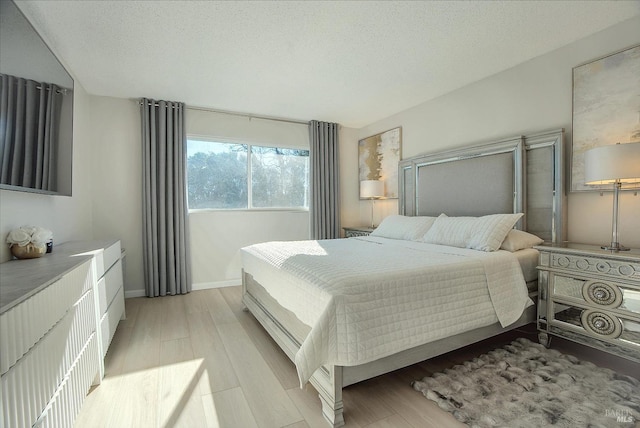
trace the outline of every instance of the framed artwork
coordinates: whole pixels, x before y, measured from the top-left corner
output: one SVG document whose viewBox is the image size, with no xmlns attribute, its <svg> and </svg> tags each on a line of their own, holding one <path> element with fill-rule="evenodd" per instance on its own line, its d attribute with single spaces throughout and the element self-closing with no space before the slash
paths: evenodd
<svg viewBox="0 0 640 428">
<path fill-rule="evenodd" d="M 358 144 L 359 152 L 359 182 L 366 180 L 380 180 L 384 182 L 384 198 L 393 199 L 398 199 L 398 164 L 401 158 L 401 127 L 399 127 L 359 140 Z"/>
<path fill-rule="evenodd" d="M 571 191 L 600 191 L 600 186 L 588 186 L 584 184 L 584 153 L 590 149 L 606 145 L 635 141 L 640 127 L 640 45 L 638 45 L 573 68 L 573 98 L 571 174 Z M 611 190 L 611 186 L 601 186 L 603 190 Z"/>
</svg>

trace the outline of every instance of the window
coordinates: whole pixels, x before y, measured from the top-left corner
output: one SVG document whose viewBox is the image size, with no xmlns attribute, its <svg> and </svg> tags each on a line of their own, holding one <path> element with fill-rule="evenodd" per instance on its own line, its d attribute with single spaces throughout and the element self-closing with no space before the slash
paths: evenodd
<svg viewBox="0 0 640 428">
<path fill-rule="evenodd" d="M 200 140 L 187 138 L 187 185 L 189 209 L 308 209 L 309 151 L 305 150 Z"/>
<path fill-rule="evenodd" d="M 188 204 L 190 209 L 212 208 L 217 209 L 240 209 L 248 207 L 248 198 L 247 145 L 194 140 L 187 139 L 187 170 Z"/>
</svg>

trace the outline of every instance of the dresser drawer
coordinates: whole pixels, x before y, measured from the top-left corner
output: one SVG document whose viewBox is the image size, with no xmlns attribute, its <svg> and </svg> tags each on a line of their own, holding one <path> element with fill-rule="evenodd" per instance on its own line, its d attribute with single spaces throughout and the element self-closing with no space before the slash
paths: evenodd
<svg viewBox="0 0 640 428">
<path fill-rule="evenodd" d="M 35 428 L 72 428 L 76 417 L 82 406 L 85 396 L 89 390 L 99 364 L 98 347 L 98 341 L 97 336 L 94 332 L 87 342 L 67 375 L 57 389 L 52 399 L 33 426 Z"/>
<path fill-rule="evenodd" d="M 118 325 L 124 313 L 125 307 L 123 294 L 124 292 L 122 288 L 120 288 L 116 296 L 112 301 L 106 312 L 102 317 L 100 321 L 100 338 L 102 347 L 103 357 L 106 355 L 109 346 Z"/>
<path fill-rule="evenodd" d="M 95 303 L 93 290 L 89 290 L 72 306 L 58 323 L 6 373 L 0 379 L 3 399 L 13 411 L 3 414 L 3 427 L 31 427 L 42 412 L 58 387 L 72 369 L 79 355 L 91 337 L 95 335 Z M 97 372 L 93 370 L 92 377 Z"/>
<path fill-rule="evenodd" d="M 121 257 L 121 250 L 120 241 L 117 241 L 110 246 L 103 249 L 104 250 L 96 255 L 96 270 L 97 278 L 101 278 Z"/>
<path fill-rule="evenodd" d="M 49 286 L 7 311 L 0 315 L 0 374 L 4 374 L 12 366 L 58 322 L 62 319 L 71 306 L 77 301 L 79 297 L 91 289 L 94 279 L 90 272 L 91 261 L 88 260 L 81 265 L 64 275 Z"/>
<path fill-rule="evenodd" d="M 123 286 L 123 279 L 122 264 L 121 260 L 117 260 L 115 263 L 98 282 L 99 304 L 99 313 L 102 317 L 118 292 Z"/>
</svg>

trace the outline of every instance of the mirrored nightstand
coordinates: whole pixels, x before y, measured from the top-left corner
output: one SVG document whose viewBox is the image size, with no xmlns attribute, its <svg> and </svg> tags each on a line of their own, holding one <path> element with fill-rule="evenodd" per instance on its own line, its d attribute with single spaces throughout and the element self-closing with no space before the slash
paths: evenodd
<svg viewBox="0 0 640 428">
<path fill-rule="evenodd" d="M 344 232 L 345 234 L 345 238 L 355 237 L 358 236 L 367 236 L 375 229 L 370 227 L 364 226 L 355 226 L 353 227 L 343 227 Z"/>
<path fill-rule="evenodd" d="M 558 245 L 535 246 L 540 252 L 539 267 L 539 277 L 538 326 L 540 342 L 548 346 L 550 337 L 554 335 L 577 342 L 636 361 L 640 361 L 640 251 L 633 249 L 627 252 L 616 252 L 603 250 L 596 246 L 569 243 Z"/>
</svg>

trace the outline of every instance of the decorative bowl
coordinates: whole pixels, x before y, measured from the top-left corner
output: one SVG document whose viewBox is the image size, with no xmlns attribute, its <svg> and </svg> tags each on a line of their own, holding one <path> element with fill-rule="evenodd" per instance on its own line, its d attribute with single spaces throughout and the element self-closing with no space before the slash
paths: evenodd
<svg viewBox="0 0 640 428">
<path fill-rule="evenodd" d="M 30 243 L 25 246 L 20 246 L 16 244 L 11 246 L 11 251 L 14 256 L 19 259 L 27 259 L 38 258 L 44 255 L 46 251 L 46 246 L 38 246 Z"/>
</svg>

